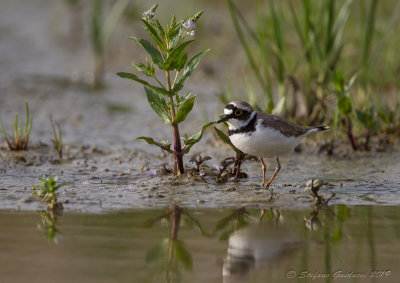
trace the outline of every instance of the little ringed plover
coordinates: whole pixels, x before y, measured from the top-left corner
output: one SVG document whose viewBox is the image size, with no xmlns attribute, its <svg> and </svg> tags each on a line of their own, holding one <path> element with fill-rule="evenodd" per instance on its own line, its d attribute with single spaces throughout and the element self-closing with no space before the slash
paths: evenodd
<svg viewBox="0 0 400 283">
<path fill-rule="evenodd" d="M 265 187 L 269 187 L 281 168 L 279 160 L 279 156 L 290 154 L 303 138 L 308 135 L 314 133 L 330 129 L 326 126 L 306 127 L 298 125 L 277 116 L 255 111 L 248 103 L 241 101 L 233 101 L 226 105 L 224 111 L 225 116 L 216 122 L 219 123 L 226 121 L 229 127 L 228 134 L 233 145 L 245 153 L 254 156 L 259 157 L 261 162 L 263 174 L 262 186 L 265 186 L 265 180 L 266 168 L 263 158 L 275 157 L 277 162 L 277 168 Z"/>
</svg>

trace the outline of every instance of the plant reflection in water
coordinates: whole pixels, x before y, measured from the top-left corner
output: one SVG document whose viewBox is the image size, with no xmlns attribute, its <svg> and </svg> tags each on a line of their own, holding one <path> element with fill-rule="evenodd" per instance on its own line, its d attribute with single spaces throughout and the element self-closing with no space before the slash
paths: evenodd
<svg viewBox="0 0 400 283">
<path fill-rule="evenodd" d="M 192 228 L 197 228 L 203 236 L 208 236 L 198 220 L 190 214 L 188 210 L 175 204 L 170 208 L 168 208 L 166 212 L 154 218 L 149 219 L 141 226 L 144 228 L 150 228 L 158 222 L 164 221 L 167 227 L 171 225 L 171 232 L 170 236 L 164 238 L 155 246 L 148 251 L 146 257 L 146 262 L 152 270 L 152 276 L 156 273 L 164 273 L 165 282 L 178 282 L 182 280 L 182 271 L 189 272 L 193 270 L 193 260 L 190 252 L 183 241 L 178 239 L 178 233 L 181 226 Z"/>
<path fill-rule="evenodd" d="M 59 231 L 57 227 L 57 223 L 58 219 L 62 214 L 62 210 L 56 210 L 49 209 L 41 211 L 40 212 L 40 223 L 36 224 L 39 230 L 44 230 L 45 232 L 45 237 L 49 242 L 58 243 L 57 234 Z"/>
</svg>

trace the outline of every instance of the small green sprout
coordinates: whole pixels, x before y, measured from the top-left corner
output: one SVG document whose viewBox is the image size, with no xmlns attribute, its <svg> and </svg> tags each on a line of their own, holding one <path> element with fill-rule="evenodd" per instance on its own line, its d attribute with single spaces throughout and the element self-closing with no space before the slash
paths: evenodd
<svg viewBox="0 0 400 283">
<path fill-rule="evenodd" d="M 58 177 L 58 176 L 54 177 L 54 178 L 50 176 L 48 177 L 47 178 L 44 174 L 39 180 L 41 181 L 39 185 L 34 186 L 32 189 L 33 190 L 32 194 L 36 196 L 39 200 L 44 201 L 47 203 L 47 209 L 50 210 L 59 210 L 63 208 L 62 204 L 57 202 L 57 195 L 56 191 L 63 186 L 64 186 L 70 183 L 69 182 L 65 182 L 58 184 L 57 185 Z"/>
<path fill-rule="evenodd" d="M 51 115 L 49 117 L 52 127 L 53 134 L 54 138 L 52 141 L 56 150 L 57 150 L 60 160 L 63 156 L 63 150 L 62 133 L 60 124 L 56 121 L 55 123 Z M 56 126 L 57 128 L 58 131 L 56 131 Z"/>
<path fill-rule="evenodd" d="M 3 135 L 10 150 L 14 150 L 16 151 L 23 150 L 27 150 L 32 123 L 32 118 L 29 114 L 29 107 L 26 101 L 26 116 L 25 133 L 24 131 L 23 122 L 22 118 L 20 119 L 18 114 L 15 115 L 13 126 L 13 136 L 11 136 L 6 133 L 4 125 L 0 115 L 1 130 Z"/>
<path fill-rule="evenodd" d="M 196 167 L 194 168 L 197 173 L 201 172 L 200 171 L 200 168 L 203 164 L 205 162 L 212 159 L 212 158 L 208 156 L 202 157 L 200 154 L 197 159 L 197 156 L 193 156 L 189 161 L 192 163 L 194 163 Z"/>
</svg>

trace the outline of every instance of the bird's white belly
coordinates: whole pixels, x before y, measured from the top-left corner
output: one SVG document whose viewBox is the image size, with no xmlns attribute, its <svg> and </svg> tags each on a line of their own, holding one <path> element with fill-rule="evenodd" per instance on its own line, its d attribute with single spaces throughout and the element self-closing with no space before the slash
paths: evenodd
<svg viewBox="0 0 400 283">
<path fill-rule="evenodd" d="M 248 154 L 259 157 L 274 157 L 277 155 L 281 156 L 292 152 L 296 146 L 300 141 L 302 137 L 287 137 L 282 134 L 278 131 L 271 128 L 264 128 L 260 129 L 259 125 L 257 125 L 256 130 L 250 134 L 235 134 L 230 137 L 232 143 L 239 149 L 245 153 Z"/>
</svg>

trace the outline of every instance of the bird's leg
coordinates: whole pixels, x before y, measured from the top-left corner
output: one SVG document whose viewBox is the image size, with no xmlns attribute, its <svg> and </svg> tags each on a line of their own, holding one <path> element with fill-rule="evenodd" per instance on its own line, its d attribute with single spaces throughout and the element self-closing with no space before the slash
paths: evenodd
<svg viewBox="0 0 400 283">
<path fill-rule="evenodd" d="M 262 222 L 263 217 L 265 216 L 266 210 L 267 209 L 261 209 L 261 214 L 260 215 L 259 222 Z"/>
<path fill-rule="evenodd" d="M 275 171 L 272 176 L 268 182 L 266 186 L 268 188 L 272 182 L 279 172 L 281 168 L 280 161 L 279 163 L 279 158 L 280 157 L 276 156 L 277 165 L 278 165 Z"/>
<path fill-rule="evenodd" d="M 262 167 L 263 175 L 262 186 L 263 188 L 265 184 L 266 168 L 263 158 L 260 157 L 260 159 Z"/>
</svg>

